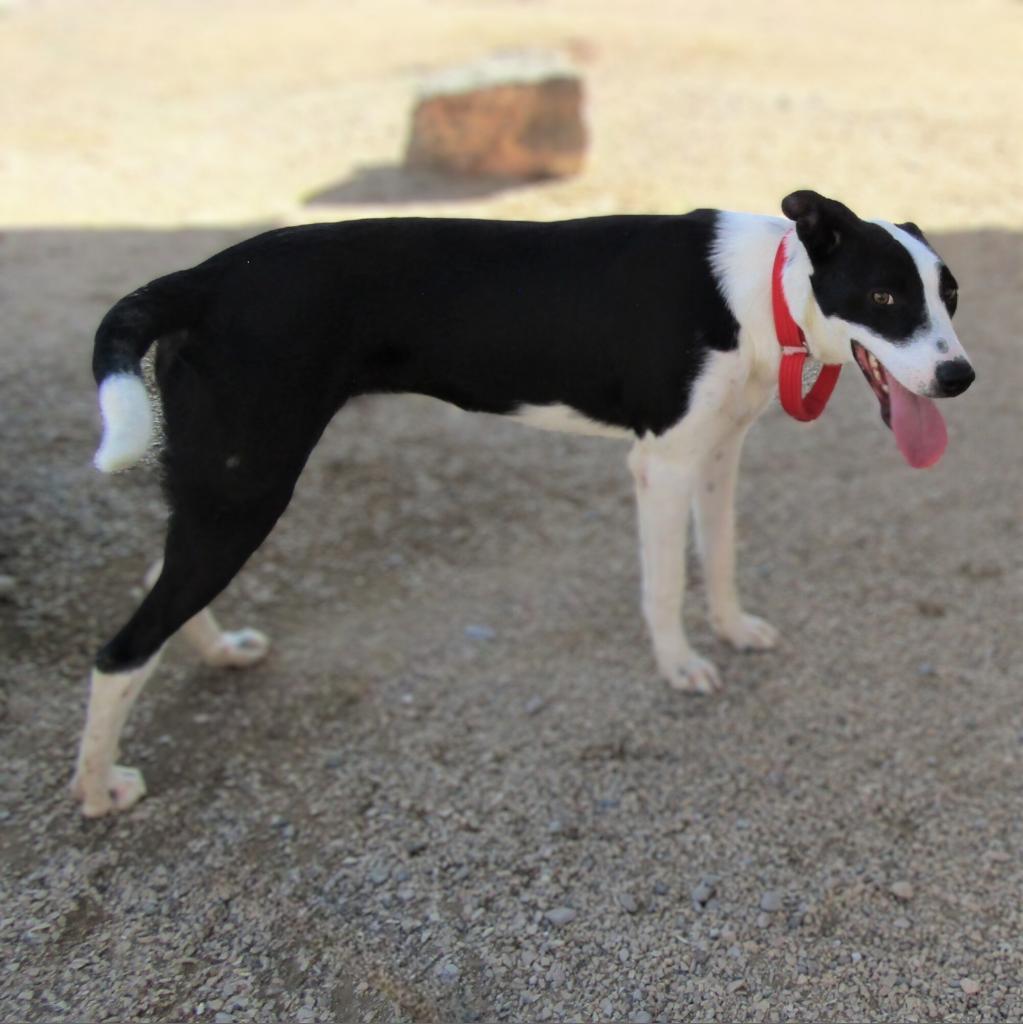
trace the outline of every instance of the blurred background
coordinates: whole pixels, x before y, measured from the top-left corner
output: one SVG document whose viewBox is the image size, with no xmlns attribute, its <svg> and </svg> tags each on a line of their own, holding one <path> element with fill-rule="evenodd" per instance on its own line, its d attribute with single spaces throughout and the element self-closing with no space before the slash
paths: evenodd
<svg viewBox="0 0 1023 1024">
<path fill-rule="evenodd" d="M 1023 581 L 1020 300 L 1023 283 L 1023 5 L 1017 0 L 861 0 L 850 2 L 484 0 L 0 0 L 0 907 L 0 1018 L 7 1020 L 299 1021 L 656 1020 L 1023 1020 L 1023 971 Z M 67 794 L 91 657 L 139 599 L 141 574 L 158 553 L 166 515 L 153 465 L 110 478 L 91 469 L 99 422 L 89 365 L 93 330 L 108 306 L 136 286 L 274 224 L 396 214 L 545 218 L 719 207 L 772 213 L 794 188 L 816 188 L 866 216 L 919 223 L 961 282 L 957 329 L 979 375 L 966 395 L 943 404 L 951 442 L 941 465 L 922 474 L 907 469 L 856 370 L 847 370 L 825 417 L 804 427 L 771 410 L 750 434 L 740 488 L 740 591 L 784 636 L 778 652 L 740 657 L 713 639 L 696 571 L 685 611 L 693 644 L 719 664 L 729 688 L 704 702 L 669 692 L 656 674 L 640 613 L 634 512 L 623 444 L 533 431 L 404 396 L 354 402 L 326 431 L 277 530 L 217 604 L 226 626 L 255 625 L 274 639 L 270 658 L 242 674 L 204 669 L 175 641 L 128 724 L 124 761 L 144 769 L 150 796 L 124 818 L 82 823 Z M 587 143 L 578 172 L 548 180 L 463 179 L 405 166 L 413 109 L 435 74 L 526 49 L 570 66 L 581 83 Z"/>
<path fill-rule="evenodd" d="M 539 48 L 565 53 L 583 74 L 592 142 L 584 173 L 565 183 L 513 190 L 471 202 L 410 204 L 408 211 L 544 218 L 626 211 L 684 211 L 700 205 L 775 213 L 781 196 L 799 186 L 835 195 L 864 215 L 915 220 L 933 230 L 972 225 L 1017 226 L 1023 217 L 1020 4 L 1011 0 L 911 0 L 821 4 L 646 0 L 626 5 L 578 0 L 296 0 L 292 2 L 209 0 L 42 0 L 4 3 L 0 50 L 4 71 L 0 223 L 14 225 L 167 226 L 317 219 L 388 212 L 371 206 L 354 210 L 308 209 L 305 199 L 371 169 L 400 164 L 416 89 L 424 74 L 508 49 Z"/>
</svg>

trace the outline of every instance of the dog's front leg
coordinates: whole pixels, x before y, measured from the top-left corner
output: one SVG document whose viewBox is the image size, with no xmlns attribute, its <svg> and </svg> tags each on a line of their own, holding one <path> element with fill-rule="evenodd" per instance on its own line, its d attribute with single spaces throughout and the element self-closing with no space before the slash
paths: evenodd
<svg viewBox="0 0 1023 1024">
<path fill-rule="evenodd" d="M 704 570 L 711 625 L 717 634 L 740 650 L 762 650 L 774 647 L 778 638 L 777 630 L 762 618 L 745 613 L 742 609 L 735 584 L 735 497 L 741 449 L 746 429 L 738 429 L 710 452 L 702 463 L 694 500 L 697 542 Z"/>
<path fill-rule="evenodd" d="M 681 617 L 685 578 L 685 554 L 689 509 L 698 473 L 698 464 L 660 453 L 656 446 L 638 442 L 627 460 L 634 479 L 638 510 L 642 576 L 642 608 L 650 631 L 659 668 L 674 689 L 708 693 L 720 687 L 720 677 L 715 666 L 692 650 L 686 637 Z"/>
</svg>

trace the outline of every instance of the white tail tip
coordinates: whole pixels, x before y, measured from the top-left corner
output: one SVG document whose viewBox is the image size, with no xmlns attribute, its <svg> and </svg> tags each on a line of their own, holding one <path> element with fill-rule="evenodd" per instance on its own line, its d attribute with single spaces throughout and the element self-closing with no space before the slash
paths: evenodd
<svg viewBox="0 0 1023 1024">
<path fill-rule="evenodd" d="M 110 473 L 127 467 L 138 461 L 149 446 L 153 433 L 153 418 L 148 395 L 142 379 L 134 374 L 122 373 L 110 376 L 101 383 L 99 390 L 99 401 L 103 424 L 103 434 L 101 444 L 94 457 L 94 464 L 101 472 Z"/>
</svg>

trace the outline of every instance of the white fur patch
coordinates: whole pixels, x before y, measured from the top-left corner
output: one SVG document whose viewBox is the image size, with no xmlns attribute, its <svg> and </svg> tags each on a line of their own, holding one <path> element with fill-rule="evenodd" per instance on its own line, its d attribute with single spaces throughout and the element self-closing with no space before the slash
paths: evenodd
<svg viewBox="0 0 1023 1024">
<path fill-rule="evenodd" d="M 566 405 L 560 404 L 550 405 L 524 405 L 507 418 L 524 425 L 541 429 L 592 436 L 616 438 L 629 438 L 634 435 L 627 429 L 594 421 Z"/>
<path fill-rule="evenodd" d="M 106 474 L 128 467 L 140 459 L 150 444 L 153 434 L 153 415 L 145 385 L 140 377 L 128 372 L 107 377 L 101 384 L 99 390 L 99 401 L 103 424 L 103 438 L 94 458 L 95 467 Z"/>
</svg>

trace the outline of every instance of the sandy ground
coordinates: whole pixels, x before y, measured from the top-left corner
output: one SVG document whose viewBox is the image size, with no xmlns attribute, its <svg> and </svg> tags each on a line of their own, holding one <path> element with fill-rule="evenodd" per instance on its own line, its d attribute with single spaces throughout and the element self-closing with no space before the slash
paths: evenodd
<svg viewBox="0 0 1023 1024">
<path fill-rule="evenodd" d="M 41 1021 L 1020 1020 L 1023 1016 L 1023 794 L 1020 289 L 1023 284 L 1021 3 L 710 4 L 121 2 L 6 4 L 0 16 L 0 291 L 2 368 L 0 502 L 0 1020 Z M 151 795 L 128 817 L 84 823 L 66 795 L 91 653 L 129 610 L 141 571 L 157 551 L 164 513 L 151 469 L 103 479 L 88 464 L 98 431 L 88 361 L 94 324 L 113 300 L 145 279 L 196 260 L 265 224 L 402 211 L 541 217 L 715 205 L 768 211 L 799 185 L 835 194 L 864 214 L 914 219 L 928 228 L 961 282 L 960 334 L 977 365 L 978 384 L 946 408 L 952 444 L 938 469 L 914 474 L 903 465 L 865 386 L 850 372 L 826 417 L 807 428 L 770 413 L 749 441 L 741 495 L 743 592 L 786 636 L 778 653 L 742 658 L 710 639 L 696 584 L 689 614 L 694 639 L 722 665 L 730 688 L 710 701 L 670 694 L 656 676 L 637 608 L 638 574 L 629 483 L 620 444 L 540 434 L 411 398 L 359 402 L 332 424 L 279 528 L 218 606 L 226 623 L 264 627 L 276 641 L 269 660 L 245 673 L 215 673 L 174 643 L 126 733 L 126 761 L 145 769 Z M 567 47 L 588 75 L 593 148 L 586 174 L 570 182 L 495 191 L 421 189 L 397 169 L 410 98 L 421 71 L 498 47 Z"/>
</svg>

